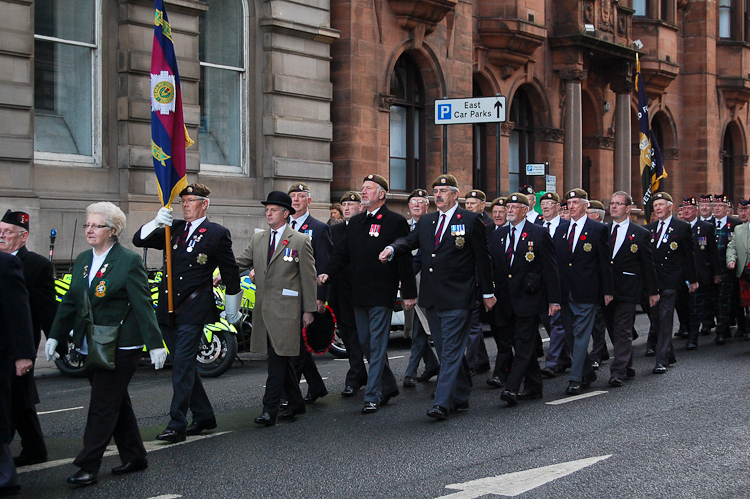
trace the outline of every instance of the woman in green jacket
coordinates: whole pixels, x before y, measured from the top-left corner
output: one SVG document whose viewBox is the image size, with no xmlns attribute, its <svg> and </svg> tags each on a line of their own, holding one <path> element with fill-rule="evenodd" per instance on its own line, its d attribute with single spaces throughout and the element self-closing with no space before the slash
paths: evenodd
<svg viewBox="0 0 750 499">
<path fill-rule="evenodd" d="M 76 349 L 87 355 L 89 346 L 86 337 L 87 324 L 82 317 L 86 294 L 92 310 L 93 322 L 98 325 L 115 326 L 122 322 L 117 340 L 114 370 L 94 369 L 90 371 L 91 397 L 84 437 L 84 447 L 73 463 L 81 469 L 66 480 L 73 485 L 90 485 L 97 482 L 103 455 L 113 436 L 123 464 L 112 469 L 113 474 L 121 474 L 145 469 L 148 465 L 146 454 L 128 392 L 128 385 L 136 370 L 144 343 L 150 353 L 152 363 L 157 370 L 164 366 L 166 353 L 152 304 L 146 270 L 140 256 L 118 244 L 118 238 L 124 231 L 126 220 L 124 213 L 111 202 L 99 202 L 88 206 L 85 233 L 88 244 L 93 248 L 78 255 L 73 270 L 70 288 L 59 307 L 45 349 L 48 361 L 53 356 L 59 342 L 65 340 L 72 329 Z"/>
</svg>

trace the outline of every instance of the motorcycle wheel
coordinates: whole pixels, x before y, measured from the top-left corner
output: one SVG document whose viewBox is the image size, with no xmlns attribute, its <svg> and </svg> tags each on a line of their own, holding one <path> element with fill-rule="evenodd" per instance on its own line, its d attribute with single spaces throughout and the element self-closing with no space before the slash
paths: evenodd
<svg viewBox="0 0 750 499">
<path fill-rule="evenodd" d="M 337 358 L 343 359 L 348 358 L 348 354 L 345 346 L 343 341 L 339 335 L 339 331 L 337 327 L 334 332 L 334 338 L 333 342 L 328 351 L 332 355 Z"/>
<path fill-rule="evenodd" d="M 75 350 L 75 346 L 71 338 L 69 338 L 67 344 L 67 353 L 54 360 L 58 369 L 65 375 L 72 378 L 81 378 L 86 377 L 83 367 L 84 366 L 85 356 Z"/>
<path fill-rule="evenodd" d="M 201 342 L 200 349 L 196 358 L 197 364 L 197 369 L 201 377 L 210 378 L 221 376 L 230 368 L 236 358 L 238 345 L 236 335 L 230 332 L 222 330 L 213 331 L 211 343 L 207 340 L 204 333 L 201 337 Z"/>
</svg>

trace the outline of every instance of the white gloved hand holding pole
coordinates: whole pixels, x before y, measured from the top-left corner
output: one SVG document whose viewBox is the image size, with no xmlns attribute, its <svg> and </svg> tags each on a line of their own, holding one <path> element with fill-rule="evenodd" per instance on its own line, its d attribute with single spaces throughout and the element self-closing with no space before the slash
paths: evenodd
<svg viewBox="0 0 750 499">
<path fill-rule="evenodd" d="M 46 342 L 45 347 L 45 354 L 47 362 L 56 358 L 56 349 L 58 345 L 58 340 L 53 338 L 49 338 Z"/>
<path fill-rule="evenodd" d="M 161 228 L 165 226 L 171 226 L 173 222 L 172 210 L 169 208 L 161 207 L 157 213 L 155 219 L 142 226 L 140 233 L 141 239 L 145 239 L 154 231 L 158 228 Z"/>
<path fill-rule="evenodd" d="M 167 350 L 164 348 L 158 348 L 149 351 L 150 358 L 155 370 L 162 369 L 164 365 L 167 358 Z"/>
<path fill-rule="evenodd" d="M 234 324 L 238 324 L 242 319 L 242 314 L 239 310 L 242 298 L 243 292 L 241 291 L 234 295 L 225 294 L 225 307 L 226 319 L 229 323 Z"/>
</svg>

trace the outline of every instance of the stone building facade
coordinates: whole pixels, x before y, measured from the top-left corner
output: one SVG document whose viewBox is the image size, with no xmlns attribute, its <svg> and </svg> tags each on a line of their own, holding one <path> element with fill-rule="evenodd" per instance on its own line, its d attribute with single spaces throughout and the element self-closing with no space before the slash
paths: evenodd
<svg viewBox="0 0 750 499">
<path fill-rule="evenodd" d="M 405 212 L 403 202 L 414 187 L 425 187 L 445 169 L 458 177 L 462 191 L 480 187 L 492 198 L 528 182 L 543 190 L 544 178 L 525 176 L 525 163 L 545 163 L 560 192 L 580 185 L 600 200 L 623 188 L 641 197 L 636 100 L 633 83 L 637 53 L 648 95 L 651 121 L 669 176 L 661 186 L 675 196 L 724 191 L 735 201 L 746 195 L 750 111 L 750 13 L 744 0 L 166 0 L 177 49 L 188 132 L 197 143 L 188 150 L 188 178 L 212 187 L 211 218 L 231 228 L 237 248 L 245 246 L 255 227 L 264 227 L 261 200 L 273 189 L 284 189 L 296 179 L 312 185 L 315 213 L 326 219 L 328 202 L 350 188 L 359 188 L 364 175 L 376 172 L 391 179 L 391 203 Z M 154 14 L 152 0 L 0 0 L 0 209 L 21 209 L 32 213 L 31 249 L 46 252 L 50 228 L 58 231 L 56 259 L 68 260 L 75 226 L 82 224 L 85 205 L 102 199 L 118 203 L 129 216 L 125 240 L 156 211 L 158 201 L 150 154 L 149 68 Z M 489 96 L 506 96 L 508 122 L 501 124 L 436 126 L 433 121 L 436 99 Z M 84 245 L 79 230 L 76 253 Z"/>
</svg>

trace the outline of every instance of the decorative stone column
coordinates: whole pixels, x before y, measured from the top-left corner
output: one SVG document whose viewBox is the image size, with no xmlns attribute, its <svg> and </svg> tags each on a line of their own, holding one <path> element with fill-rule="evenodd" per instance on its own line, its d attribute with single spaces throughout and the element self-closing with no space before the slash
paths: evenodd
<svg viewBox="0 0 750 499">
<path fill-rule="evenodd" d="M 630 110 L 630 100 L 632 93 L 635 89 L 633 81 L 624 80 L 614 84 L 609 85 L 616 94 L 615 130 L 614 167 L 614 191 L 622 191 L 631 193 L 631 133 Z"/>
<path fill-rule="evenodd" d="M 581 84 L 588 74 L 585 70 L 577 69 L 567 69 L 560 71 L 560 77 L 565 83 L 564 144 L 563 164 L 564 182 L 563 192 L 582 186 L 582 121 Z"/>
</svg>

